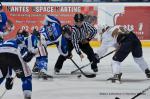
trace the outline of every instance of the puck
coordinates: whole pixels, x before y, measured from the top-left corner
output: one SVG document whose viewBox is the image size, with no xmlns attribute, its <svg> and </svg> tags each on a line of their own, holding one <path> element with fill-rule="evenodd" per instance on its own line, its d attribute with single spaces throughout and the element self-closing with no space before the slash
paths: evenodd
<svg viewBox="0 0 150 99">
<path fill-rule="evenodd" d="M 115 97 L 115 99 L 121 99 L 119 97 Z"/>
<path fill-rule="evenodd" d="M 79 78 L 82 76 L 80 75 L 76 76 Z"/>
</svg>

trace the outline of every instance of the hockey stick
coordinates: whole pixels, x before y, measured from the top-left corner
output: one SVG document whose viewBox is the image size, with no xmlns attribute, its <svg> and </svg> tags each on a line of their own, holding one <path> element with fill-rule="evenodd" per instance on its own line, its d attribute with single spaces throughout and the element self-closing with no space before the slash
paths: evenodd
<svg viewBox="0 0 150 99">
<path fill-rule="evenodd" d="M 78 71 L 79 69 L 82 74 L 83 75 L 88 78 L 91 78 L 96 77 L 96 74 L 87 74 L 83 72 L 80 68 L 75 62 L 71 57 L 70 59 L 78 69 Z"/>
<path fill-rule="evenodd" d="M 87 64 L 79 68 L 81 69 L 88 66 L 92 64 L 94 62 L 91 62 Z M 73 74 L 79 70 L 80 69 L 75 69 L 77 70 L 71 71 L 71 74 Z"/>
<path fill-rule="evenodd" d="M 150 89 L 150 85 L 149 87 L 138 93 L 136 93 L 138 94 L 133 97 L 130 99 L 134 99 L 139 96 L 142 95 L 142 94 Z"/>
<path fill-rule="evenodd" d="M 80 69 L 84 68 L 92 64 L 94 62 L 91 62 L 81 67 L 80 68 L 73 71 L 70 73 L 72 74 L 76 72 Z M 117 50 L 114 50 L 105 55 L 99 58 L 99 60 L 111 54 Z"/>
<path fill-rule="evenodd" d="M 0 97 L 0 99 L 2 99 L 5 94 L 7 91 L 7 89 L 5 89 L 5 90 Z M 13 83 L 16 77 L 16 75 L 11 82 L 11 85 Z"/>
</svg>

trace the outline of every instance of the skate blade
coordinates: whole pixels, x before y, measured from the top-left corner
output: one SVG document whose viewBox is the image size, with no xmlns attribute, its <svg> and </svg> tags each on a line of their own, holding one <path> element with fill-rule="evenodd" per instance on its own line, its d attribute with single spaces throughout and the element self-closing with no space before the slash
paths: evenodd
<svg viewBox="0 0 150 99">
<path fill-rule="evenodd" d="M 107 81 L 111 83 L 122 84 L 122 81 L 118 80 L 111 80 L 107 79 Z"/>
<path fill-rule="evenodd" d="M 53 81 L 53 78 L 43 78 L 41 77 L 37 79 L 40 81 Z"/>
</svg>

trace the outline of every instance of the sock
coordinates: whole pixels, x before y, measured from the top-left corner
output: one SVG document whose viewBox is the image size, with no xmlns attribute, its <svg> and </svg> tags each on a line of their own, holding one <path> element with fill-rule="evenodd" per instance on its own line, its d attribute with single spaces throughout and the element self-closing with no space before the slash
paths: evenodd
<svg viewBox="0 0 150 99">
<path fill-rule="evenodd" d="M 112 70 L 113 74 L 120 74 L 121 72 L 121 67 L 120 69 L 121 65 L 120 67 L 121 62 L 115 61 L 113 59 L 111 66 L 112 64 Z"/>
<path fill-rule="evenodd" d="M 146 62 L 143 57 L 137 58 L 134 57 L 134 61 L 138 64 L 142 71 L 145 72 L 146 69 L 148 69 L 148 66 Z"/>
</svg>

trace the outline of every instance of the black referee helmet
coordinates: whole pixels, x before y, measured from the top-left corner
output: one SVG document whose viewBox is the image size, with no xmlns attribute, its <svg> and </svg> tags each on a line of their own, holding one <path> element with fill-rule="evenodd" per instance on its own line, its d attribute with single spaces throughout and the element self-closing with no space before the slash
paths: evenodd
<svg viewBox="0 0 150 99">
<path fill-rule="evenodd" d="M 74 16 L 74 21 L 76 22 L 80 22 L 84 21 L 84 15 L 81 13 L 76 13 Z"/>
<path fill-rule="evenodd" d="M 65 33 L 71 34 L 72 32 L 72 26 L 68 24 L 64 25 L 62 27 L 62 32 Z"/>
</svg>

